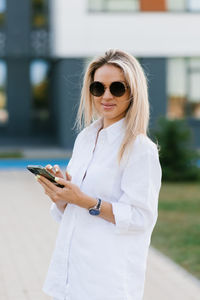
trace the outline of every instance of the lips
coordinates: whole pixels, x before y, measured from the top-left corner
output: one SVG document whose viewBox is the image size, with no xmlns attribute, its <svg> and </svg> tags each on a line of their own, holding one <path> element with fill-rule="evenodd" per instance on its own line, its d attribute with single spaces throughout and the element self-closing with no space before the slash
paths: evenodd
<svg viewBox="0 0 200 300">
<path fill-rule="evenodd" d="M 115 105 L 115 104 L 101 103 L 103 106 L 103 107 L 108 108 L 114 107 Z"/>
</svg>

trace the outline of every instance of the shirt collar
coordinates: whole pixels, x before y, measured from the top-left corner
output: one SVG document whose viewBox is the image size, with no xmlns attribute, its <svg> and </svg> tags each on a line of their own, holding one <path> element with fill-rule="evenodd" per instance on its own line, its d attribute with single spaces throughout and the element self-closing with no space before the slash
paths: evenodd
<svg viewBox="0 0 200 300">
<path fill-rule="evenodd" d="M 123 118 L 118 121 L 114 123 L 106 128 L 101 130 L 101 134 L 105 134 L 109 143 L 112 143 L 116 138 L 124 133 L 124 128 L 125 130 L 124 123 L 125 118 Z M 102 118 L 98 118 L 100 119 L 94 121 L 90 126 L 91 132 L 96 136 L 97 133 L 102 126 L 103 122 L 103 120 Z"/>
</svg>

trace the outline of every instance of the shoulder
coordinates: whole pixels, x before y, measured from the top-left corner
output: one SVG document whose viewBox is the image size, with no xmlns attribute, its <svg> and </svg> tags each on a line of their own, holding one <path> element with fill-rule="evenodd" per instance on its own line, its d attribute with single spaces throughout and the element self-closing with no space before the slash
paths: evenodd
<svg viewBox="0 0 200 300">
<path fill-rule="evenodd" d="M 139 158 L 146 156 L 152 156 L 158 159 L 159 158 L 158 147 L 149 137 L 143 134 L 139 134 L 135 139 L 131 147 L 130 156 L 130 160 L 136 160 Z"/>
<path fill-rule="evenodd" d="M 85 139 L 85 137 L 87 134 L 87 128 L 82 129 L 77 135 L 74 143 L 74 148 L 81 144 Z"/>
<path fill-rule="evenodd" d="M 93 122 L 89 125 L 84 128 L 78 133 L 75 141 L 75 145 L 86 142 L 87 140 L 87 138 L 89 138 L 96 132 L 95 128 L 99 126 L 98 123 L 99 125 L 99 120 L 97 120 Z"/>
<path fill-rule="evenodd" d="M 148 136 L 143 134 L 138 134 L 136 138 L 133 145 L 135 151 L 144 152 L 150 151 L 151 152 L 158 152 L 158 147 Z"/>
<path fill-rule="evenodd" d="M 76 140 L 80 140 L 87 134 L 88 128 L 87 126 L 86 128 L 82 129 L 77 135 Z"/>
</svg>

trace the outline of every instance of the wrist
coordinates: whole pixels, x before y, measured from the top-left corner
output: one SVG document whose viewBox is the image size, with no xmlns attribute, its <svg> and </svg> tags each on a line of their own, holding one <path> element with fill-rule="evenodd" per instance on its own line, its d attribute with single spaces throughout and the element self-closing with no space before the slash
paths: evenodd
<svg viewBox="0 0 200 300">
<path fill-rule="evenodd" d="M 83 193 L 82 192 L 80 199 L 78 204 L 77 202 L 77 205 L 88 210 L 91 207 L 95 205 L 96 205 L 97 201 L 98 200 L 94 198 L 87 195 Z"/>
<path fill-rule="evenodd" d="M 97 204 L 96 202 L 95 206 L 90 207 L 89 210 L 90 215 L 94 215 L 95 216 L 100 215 L 101 210 L 101 206 L 102 200 L 99 198 L 95 199 L 97 200 Z"/>
<path fill-rule="evenodd" d="M 67 203 L 62 204 L 58 203 L 56 203 L 57 208 L 63 213 L 67 205 Z"/>
</svg>

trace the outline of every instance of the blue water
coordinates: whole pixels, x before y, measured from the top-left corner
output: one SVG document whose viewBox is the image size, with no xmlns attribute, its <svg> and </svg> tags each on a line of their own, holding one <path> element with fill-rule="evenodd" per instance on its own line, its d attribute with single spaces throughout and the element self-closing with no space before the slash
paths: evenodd
<svg viewBox="0 0 200 300">
<path fill-rule="evenodd" d="M 27 165 L 40 165 L 45 166 L 48 164 L 54 165 L 57 164 L 62 168 L 65 168 L 67 165 L 69 161 L 69 159 L 0 159 L 0 169 L 26 169 Z"/>
<path fill-rule="evenodd" d="M 54 165 L 57 164 L 62 168 L 65 168 L 67 165 L 69 161 L 69 159 L 0 159 L 0 169 L 26 169 L 27 165 L 40 165 L 45 166 L 48 164 Z M 198 167 L 200 167 L 200 159 L 198 162 Z"/>
</svg>

